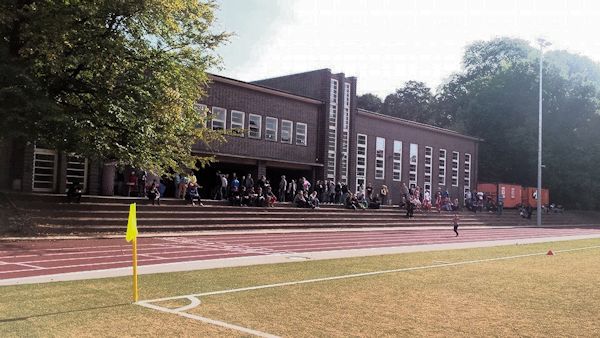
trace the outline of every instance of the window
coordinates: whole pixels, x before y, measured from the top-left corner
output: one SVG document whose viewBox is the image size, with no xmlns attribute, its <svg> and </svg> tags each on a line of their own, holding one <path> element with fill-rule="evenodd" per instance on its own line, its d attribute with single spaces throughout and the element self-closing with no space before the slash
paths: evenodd
<svg viewBox="0 0 600 338">
<path fill-rule="evenodd" d="M 330 105 L 328 119 L 328 146 L 326 174 L 327 178 L 335 180 L 336 178 L 336 167 L 337 145 L 337 124 L 338 106 L 337 108 L 338 100 L 338 81 L 334 79 L 330 79 Z"/>
<path fill-rule="evenodd" d="M 451 180 L 452 186 L 458 187 L 459 164 L 459 153 L 457 152 L 452 152 L 452 173 Z"/>
<path fill-rule="evenodd" d="M 270 117 L 266 117 L 265 138 L 266 140 L 273 141 L 277 141 L 278 120 L 277 118 Z"/>
<path fill-rule="evenodd" d="M 338 103 L 338 81 L 335 79 L 331 79 L 330 82 L 330 102 L 336 104 Z"/>
<path fill-rule="evenodd" d="M 356 186 L 357 190 L 361 184 L 365 184 L 366 173 L 367 167 L 366 163 L 367 155 L 367 136 L 363 134 L 357 134 L 357 147 L 356 178 Z"/>
<path fill-rule="evenodd" d="M 424 174 L 424 190 L 429 190 L 431 193 L 432 187 L 432 160 L 433 148 L 426 145 L 425 150 L 425 161 L 424 165 L 425 169 Z"/>
<path fill-rule="evenodd" d="M 262 116 L 253 114 L 249 114 L 249 125 L 248 136 L 249 138 L 253 138 L 260 139 L 261 138 Z"/>
<path fill-rule="evenodd" d="M 403 142 L 394 140 L 393 159 L 393 180 L 396 181 L 401 181 L 402 163 L 402 143 Z"/>
<path fill-rule="evenodd" d="M 211 124 L 213 130 L 224 130 L 225 128 L 227 113 L 226 109 L 218 107 L 213 107 L 212 109 Z"/>
<path fill-rule="evenodd" d="M 417 174 L 418 166 L 418 144 L 412 144 L 411 142 L 410 146 L 409 169 L 409 187 L 416 187 L 418 184 Z"/>
<path fill-rule="evenodd" d="M 281 135 L 281 142 L 284 143 L 292 144 L 293 130 L 293 122 L 291 121 L 286 120 L 282 120 Z"/>
<path fill-rule="evenodd" d="M 442 186 L 446 184 L 446 150 L 444 149 L 440 149 L 438 159 L 439 157 L 438 185 L 442 185 Z"/>
<path fill-rule="evenodd" d="M 88 160 L 84 157 L 72 153 L 67 155 L 66 160 L 67 160 L 66 171 L 66 176 L 67 186 L 70 186 L 75 181 L 80 183 L 84 192 L 87 186 L 87 182 Z"/>
<path fill-rule="evenodd" d="M 342 183 L 347 184 L 348 174 L 348 159 L 349 137 L 350 113 L 351 83 L 345 83 L 344 88 L 344 108 L 342 135 L 342 156 L 340 170 L 341 168 L 341 179 Z"/>
<path fill-rule="evenodd" d="M 471 154 L 465 153 L 464 172 L 464 183 L 463 183 L 465 191 L 467 190 L 465 189 L 470 189 L 471 185 L 470 183 L 471 181 Z M 511 198 L 514 198 L 514 188 L 511 192 Z"/>
<path fill-rule="evenodd" d="M 194 110 L 197 112 L 201 119 L 200 123 L 199 123 L 195 126 L 198 128 L 202 128 L 207 121 L 207 106 L 203 104 L 197 103 L 195 103 L 194 106 Z"/>
<path fill-rule="evenodd" d="M 243 133 L 245 118 L 245 113 L 240 111 L 232 110 L 231 113 L 231 121 L 230 121 L 233 134 L 239 136 L 244 137 Z"/>
<path fill-rule="evenodd" d="M 298 122 L 297 124 L 296 122 L 296 144 L 306 146 L 307 144 L 307 124 Z"/>
<path fill-rule="evenodd" d="M 385 175 L 385 139 L 377 136 L 376 141 L 376 146 L 375 169 L 375 179 L 384 179 Z"/>
<path fill-rule="evenodd" d="M 45 149 L 34 147 L 33 166 L 33 171 L 32 190 L 35 192 L 51 192 L 56 189 L 57 179 L 57 173 L 58 155 L 57 150 Z"/>
</svg>

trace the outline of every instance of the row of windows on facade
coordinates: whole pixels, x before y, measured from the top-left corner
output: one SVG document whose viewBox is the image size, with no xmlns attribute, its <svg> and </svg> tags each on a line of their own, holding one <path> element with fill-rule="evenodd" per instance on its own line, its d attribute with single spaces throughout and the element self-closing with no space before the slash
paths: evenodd
<svg viewBox="0 0 600 338">
<path fill-rule="evenodd" d="M 269 141 L 278 142 L 279 130 L 281 130 L 280 137 L 280 143 L 293 144 L 295 140 L 295 144 L 305 146 L 307 145 L 307 124 L 305 123 L 291 121 L 282 119 L 280 124 L 277 118 L 267 116 L 265 119 L 265 126 L 264 139 Z M 263 126 L 262 122 L 263 116 L 252 113 L 248 114 L 248 126 L 245 122 L 246 112 L 235 110 L 230 110 L 230 126 L 233 135 L 243 137 L 245 136 L 244 130 L 247 130 L 247 137 L 254 139 L 261 139 Z M 215 130 L 223 130 L 227 129 L 227 109 L 219 107 L 212 106 L 210 118 L 207 121 L 207 126 Z M 200 112 L 206 112 L 207 105 L 198 105 L 196 109 Z M 295 131 L 295 139 L 294 138 L 294 129 Z"/>
<path fill-rule="evenodd" d="M 361 134 L 357 134 L 357 153 L 356 172 L 357 186 L 365 183 L 367 167 L 367 135 Z M 381 180 L 385 179 L 385 138 L 376 137 L 375 178 Z M 409 186 L 413 187 L 419 184 L 417 176 L 419 163 L 418 158 L 419 144 L 410 143 L 409 170 L 409 174 L 408 178 Z M 425 146 L 424 163 L 424 176 L 423 189 L 431 191 L 433 182 L 432 173 L 434 152 L 433 147 Z M 393 163 L 392 178 L 395 181 L 401 181 L 402 175 L 402 141 L 393 140 L 393 154 L 392 159 Z M 437 157 L 438 159 L 438 186 L 446 186 L 446 171 L 447 149 L 438 149 Z M 454 188 L 459 186 L 459 173 L 460 153 L 456 151 L 452 151 L 451 166 L 451 184 Z M 470 189 L 471 177 L 471 154 L 464 152 L 464 161 L 463 184 L 464 189 Z"/>
</svg>

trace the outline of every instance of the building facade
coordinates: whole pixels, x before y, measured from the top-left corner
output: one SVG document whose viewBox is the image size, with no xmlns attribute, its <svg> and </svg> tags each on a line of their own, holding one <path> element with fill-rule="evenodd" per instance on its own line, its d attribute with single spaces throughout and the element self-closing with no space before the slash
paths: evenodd
<svg viewBox="0 0 600 338">
<path fill-rule="evenodd" d="M 390 188 L 392 202 L 399 201 L 401 182 L 411 186 L 419 186 L 430 191 L 447 190 L 453 196 L 462 196 L 463 191 L 477 185 L 477 156 L 479 139 L 448 130 L 358 109 L 356 102 L 357 79 L 341 73 L 334 74 L 328 68 L 252 82 L 246 82 L 210 74 L 211 82 L 206 95 L 198 104 L 198 112 L 208 115 L 206 128 L 227 131 L 226 143 L 208 145 L 199 141 L 193 148 L 193 154 L 215 156 L 216 162 L 198 171 L 199 181 L 208 180 L 216 172 L 258 176 L 266 175 L 276 187 L 281 175 L 286 175 L 289 179 L 305 177 L 311 180 L 330 180 L 347 184 L 353 191 L 361 184 L 372 184 L 377 191 L 383 183 Z M 0 183 L 4 189 L 47 192 L 63 192 L 69 181 L 75 179 L 85 184 L 88 194 L 110 193 L 110 189 L 101 189 L 103 179 L 108 179 L 103 164 L 49 149 L 39 148 L 29 144 L 2 144 Z"/>
</svg>

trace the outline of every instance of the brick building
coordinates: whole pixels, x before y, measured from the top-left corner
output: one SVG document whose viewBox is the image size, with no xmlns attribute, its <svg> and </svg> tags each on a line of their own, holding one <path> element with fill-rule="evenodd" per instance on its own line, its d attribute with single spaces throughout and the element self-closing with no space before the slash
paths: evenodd
<svg viewBox="0 0 600 338">
<path fill-rule="evenodd" d="M 358 109 L 356 105 L 357 79 L 340 73 L 334 75 L 328 68 L 252 82 L 245 82 L 215 75 L 210 76 L 212 81 L 206 96 L 199 103 L 199 111 L 207 112 L 211 115 L 206 127 L 231 131 L 226 143 L 210 146 L 199 141 L 193 148 L 193 153 L 214 155 L 218 161 L 198 172 L 200 181 L 207 180 L 218 170 L 224 173 L 236 172 L 239 177 L 250 173 L 254 176 L 266 175 L 276 186 L 280 175 L 285 174 L 290 178 L 326 179 L 344 182 L 354 191 L 359 184 L 372 183 L 376 190 L 384 183 L 391 188 L 392 201 L 398 201 L 400 182 L 423 187 L 432 191 L 439 189 L 448 190 L 452 196 L 461 196 L 464 189 L 476 186 L 478 139 L 440 128 Z M 103 164 L 48 149 L 35 148 L 33 144 L 4 144 L 0 177 L 1 187 L 27 191 L 64 192 L 67 181 L 74 178 L 85 183 L 88 193 L 95 194 L 108 191 L 101 190 L 103 176 L 107 177 Z"/>
</svg>

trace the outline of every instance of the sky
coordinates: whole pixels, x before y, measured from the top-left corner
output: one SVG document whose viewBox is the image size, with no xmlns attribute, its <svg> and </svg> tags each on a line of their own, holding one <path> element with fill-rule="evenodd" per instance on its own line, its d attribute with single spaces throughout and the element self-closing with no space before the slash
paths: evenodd
<svg viewBox="0 0 600 338">
<path fill-rule="evenodd" d="M 213 73 L 245 81 L 250 81 L 324 68 L 358 78 L 358 94 L 373 93 L 383 98 L 410 80 L 422 81 L 434 89 L 445 82 L 452 73 L 460 71 L 462 56 L 467 45 L 478 40 L 487 40 L 504 36 L 525 39 L 533 45 L 540 36 L 553 44 L 547 49 L 559 49 L 583 55 L 600 63 L 600 1 L 586 0 L 332 0 L 216 0 L 220 7 L 216 14 L 216 29 L 234 33 L 229 42 L 216 50 L 224 61 L 219 69 L 211 69 Z"/>
</svg>

